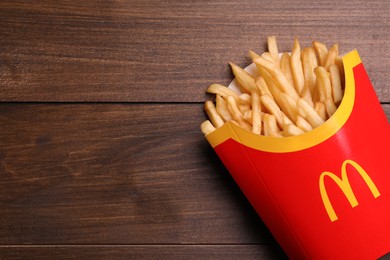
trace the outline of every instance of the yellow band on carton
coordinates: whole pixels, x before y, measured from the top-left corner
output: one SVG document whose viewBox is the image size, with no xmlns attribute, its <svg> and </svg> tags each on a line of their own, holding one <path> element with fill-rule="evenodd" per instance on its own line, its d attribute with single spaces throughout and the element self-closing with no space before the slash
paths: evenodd
<svg viewBox="0 0 390 260">
<path fill-rule="evenodd" d="M 225 123 L 222 127 L 205 136 L 213 148 L 227 140 L 232 139 L 246 146 L 259 150 L 276 153 L 293 152 L 309 148 L 318 144 L 326 140 L 335 134 L 347 121 L 353 109 L 355 97 L 355 85 L 353 72 L 353 68 L 362 62 L 357 51 L 353 50 L 342 57 L 345 74 L 345 87 L 344 96 L 339 107 L 332 117 L 328 119 L 325 123 L 311 131 L 301 135 L 285 137 L 280 138 L 276 137 L 263 136 L 255 134 L 243 129 L 237 125 L 231 122 Z"/>
</svg>

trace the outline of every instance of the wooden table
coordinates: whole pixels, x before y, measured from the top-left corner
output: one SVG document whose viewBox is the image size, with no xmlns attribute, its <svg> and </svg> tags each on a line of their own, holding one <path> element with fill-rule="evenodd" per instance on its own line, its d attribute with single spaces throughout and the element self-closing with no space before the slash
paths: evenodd
<svg viewBox="0 0 390 260">
<path fill-rule="evenodd" d="M 390 2 L 370 0 L 334 1 L 129 1 L 98 0 L 84 1 L 19 1 L 1 0 L 0 5 L 0 124 L 0 259 L 13 259 L 30 257 L 46 259 L 69 258 L 193 258 L 232 259 L 241 258 L 276 259 L 285 257 L 282 251 L 232 179 L 200 132 L 199 125 L 206 117 L 203 111 L 203 101 L 209 98 L 204 91 L 212 83 L 228 84 L 233 77 L 227 62 L 232 61 L 243 67 L 251 63 L 247 51 L 266 52 L 266 36 L 276 34 L 281 52 L 290 50 L 295 36 L 299 37 L 302 46 L 308 46 L 314 38 L 329 45 L 338 42 L 342 53 L 357 48 L 388 118 L 390 114 Z"/>
</svg>

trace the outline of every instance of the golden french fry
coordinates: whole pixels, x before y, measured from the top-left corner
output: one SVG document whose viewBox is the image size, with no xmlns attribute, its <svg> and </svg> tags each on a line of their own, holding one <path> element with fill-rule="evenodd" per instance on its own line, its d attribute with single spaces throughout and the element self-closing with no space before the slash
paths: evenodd
<svg viewBox="0 0 390 260">
<path fill-rule="evenodd" d="M 256 87 L 254 77 L 251 75 L 246 71 L 237 65 L 231 62 L 230 61 L 230 65 L 237 81 L 239 86 L 241 87 L 242 92 L 247 93 L 252 93 L 250 92 L 256 89 Z"/>
<path fill-rule="evenodd" d="M 275 118 L 279 126 L 282 127 L 283 125 L 283 119 L 282 112 L 279 107 L 271 96 L 270 96 L 266 94 L 260 97 L 261 102 L 268 111 L 270 113 L 275 116 Z"/>
<path fill-rule="evenodd" d="M 341 82 L 340 73 L 338 65 L 334 64 L 333 64 L 329 66 L 330 78 L 332 89 L 333 99 L 335 103 L 335 104 L 339 104 L 341 101 L 343 96 L 343 92 Z"/>
<path fill-rule="evenodd" d="M 282 111 L 294 122 L 296 121 L 298 114 L 296 103 L 290 96 L 284 93 L 281 93 L 281 103 L 278 105 L 280 106 Z"/>
<path fill-rule="evenodd" d="M 253 60 L 261 56 L 252 50 L 250 50 L 249 53 L 249 55 L 251 58 Z"/>
<path fill-rule="evenodd" d="M 324 66 L 326 58 L 328 55 L 328 50 L 325 44 L 322 43 L 317 41 L 313 41 L 312 44 L 316 52 L 318 58 L 319 64 L 320 66 Z"/>
<path fill-rule="evenodd" d="M 244 114 L 246 111 L 251 110 L 250 104 L 245 104 L 243 105 L 239 104 L 238 107 L 241 113 Z"/>
<path fill-rule="evenodd" d="M 240 104 L 245 105 L 251 104 L 251 95 L 247 93 L 244 93 L 239 95 L 240 99 Z"/>
<path fill-rule="evenodd" d="M 272 95 L 263 77 L 260 76 L 255 79 L 255 83 L 261 95 L 270 95 L 272 99 Z"/>
<path fill-rule="evenodd" d="M 291 136 L 300 135 L 304 133 L 304 131 L 298 127 L 293 124 L 286 124 L 284 127 L 283 132 L 284 136 Z"/>
<path fill-rule="evenodd" d="M 201 125 L 200 127 L 203 134 L 206 135 L 216 130 L 216 129 L 209 120 L 205 120 Z"/>
<path fill-rule="evenodd" d="M 239 101 L 239 95 L 234 91 L 222 85 L 218 84 L 212 84 L 207 88 L 206 92 L 209 93 L 219 95 L 225 98 L 228 96 L 233 96 L 238 103 Z"/>
<path fill-rule="evenodd" d="M 225 102 L 224 98 L 219 95 L 217 95 L 216 98 L 216 110 L 218 113 L 222 118 L 225 122 L 232 120 L 232 117 L 227 107 L 226 100 Z"/>
<path fill-rule="evenodd" d="M 240 126 L 245 129 L 249 131 L 251 131 L 252 126 L 243 119 L 243 115 L 239 109 L 236 103 L 234 98 L 232 96 L 228 96 L 227 99 L 227 103 L 229 112 L 231 113 L 233 118 L 238 124 Z"/>
<path fill-rule="evenodd" d="M 329 67 L 329 66 L 336 63 L 336 58 L 337 58 L 339 53 L 338 46 L 339 45 L 335 44 L 329 49 L 328 54 L 325 61 L 324 66 L 328 71 Z"/>
<path fill-rule="evenodd" d="M 270 135 L 272 137 L 278 137 L 279 138 L 284 136 L 279 132 L 271 132 Z"/>
<path fill-rule="evenodd" d="M 301 50 L 299 42 L 297 38 L 295 38 L 293 48 L 291 54 L 291 59 L 290 59 L 292 75 L 293 77 L 294 85 L 295 89 L 298 94 L 301 94 L 303 90 L 305 82 L 302 66 L 301 57 Z"/>
<path fill-rule="evenodd" d="M 324 103 L 325 105 L 326 110 L 328 117 L 330 117 L 334 114 L 337 109 L 337 108 L 332 99 L 333 98 L 327 98 Z"/>
<path fill-rule="evenodd" d="M 213 125 L 217 128 L 221 127 L 224 123 L 224 122 L 216 110 L 216 109 L 213 102 L 209 100 L 207 101 L 206 101 L 204 106 L 205 108 L 206 113 L 208 116 Z"/>
<path fill-rule="evenodd" d="M 314 108 L 317 113 L 324 121 L 327 120 L 327 115 L 325 105 L 323 102 L 318 101 L 317 103 L 316 101 Z"/>
<path fill-rule="evenodd" d="M 326 98 L 332 98 L 332 89 L 329 75 L 324 67 L 320 66 L 316 68 L 315 67 L 314 71 L 316 75 L 316 82 L 318 90 L 320 101 L 324 102 Z"/>
<path fill-rule="evenodd" d="M 313 128 L 317 127 L 323 123 L 324 123 L 324 121 L 317 113 L 314 108 L 309 105 L 303 98 L 299 98 L 297 102 L 298 111 L 299 115 L 306 119 L 312 126 Z"/>
<path fill-rule="evenodd" d="M 276 37 L 274 36 L 269 36 L 267 39 L 268 49 L 269 53 L 272 57 L 275 63 L 278 64 L 279 64 L 279 54 L 277 44 Z"/>
<path fill-rule="evenodd" d="M 267 60 L 271 62 L 277 66 L 279 66 L 278 62 L 277 64 L 276 62 L 273 58 L 270 53 L 266 52 L 265 52 L 260 56 Z"/>
<path fill-rule="evenodd" d="M 303 49 L 301 57 L 302 59 L 302 63 L 305 81 L 305 85 L 306 87 L 307 85 L 310 90 L 310 94 L 313 95 L 315 87 L 316 81 L 316 76 L 314 72 L 314 68 L 318 67 L 318 63 L 314 48 L 310 47 Z"/>
<path fill-rule="evenodd" d="M 298 115 L 296 123 L 297 127 L 298 127 L 303 130 L 303 131 L 308 132 L 312 130 L 313 130 L 313 128 L 309 122 L 302 117 Z"/>
<path fill-rule="evenodd" d="M 340 75 L 340 77 L 341 85 L 344 86 L 345 79 L 344 76 L 344 67 L 342 59 L 342 57 L 338 56 L 335 61 L 335 63 L 338 67 Z"/>
<path fill-rule="evenodd" d="M 257 91 L 253 91 L 252 94 L 252 132 L 256 134 L 261 134 L 261 106 L 259 93 Z"/>
<path fill-rule="evenodd" d="M 248 110 L 246 111 L 245 111 L 243 115 L 243 119 L 249 123 L 252 124 L 252 110 Z"/>
<path fill-rule="evenodd" d="M 286 77 L 286 78 L 292 86 L 294 83 L 291 69 L 290 56 L 289 54 L 285 52 L 285 53 L 282 54 L 280 61 L 280 68 L 282 72 Z"/>
<path fill-rule="evenodd" d="M 283 92 L 289 95 L 295 100 L 296 100 L 300 97 L 299 96 L 295 89 L 288 81 L 278 66 L 267 60 L 262 57 L 260 57 L 256 59 L 255 58 L 254 62 L 261 72 L 263 68 L 264 69 L 271 75 L 274 80 L 275 85 Z M 263 76 L 266 81 L 267 85 L 269 85 L 267 80 L 268 79 Z"/>
<path fill-rule="evenodd" d="M 269 114 L 265 114 L 264 117 L 264 135 L 267 136 L 272 136 L 272 133 L 275 133 L 279 131 L 277 125 L 276 121 L 275 116 Z"/>
</svg>

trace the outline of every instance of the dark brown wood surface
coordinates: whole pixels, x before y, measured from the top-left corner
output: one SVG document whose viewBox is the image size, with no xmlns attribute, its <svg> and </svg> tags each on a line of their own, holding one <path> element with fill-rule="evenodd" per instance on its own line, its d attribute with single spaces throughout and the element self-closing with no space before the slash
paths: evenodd
<svg viewBox="0 0 390 260">
<path fill-rule="evenodd" d="M 278 37 L 280 50 L 288 51 L 296 35 L 304 46 L 317 39 L 329 44 L 339 42 L 342 53 L 357 48 L 388 118 L 390 118 L 389 51 L 390 3 L 386 1 L 105 1 L 88 1 L 0 1 L 0 119 L 0 259 L 72 259 L 76 258 L 111 259 L 147 258 L 258 259 L 277 259 L 285 257 L 282 251 L 232 179 L 200 132 L 199 125 L 205 118 L 202 102 L 209 97 L 203 92 L 210 83 L 227 84 L 233 78 L 227 62 L 233 61 L 242 66 L 249 65 L 248 50 L 266 51 L 266 36 L 272 34 Z"/>
</svg>

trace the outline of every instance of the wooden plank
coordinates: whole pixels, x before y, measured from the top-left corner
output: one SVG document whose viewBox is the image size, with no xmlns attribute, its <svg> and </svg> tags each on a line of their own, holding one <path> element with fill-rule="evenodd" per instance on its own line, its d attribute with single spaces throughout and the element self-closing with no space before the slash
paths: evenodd
<svg viewBox="0 0 390 260">
<path fill-rule="evenodd" d="M 273 239 L 203 137 L 199 130 L 199 124 L 205 117 L 202 110 L 202 104 L 4 104 L 0 105 L 0 236 L 0 244 L 6 245 L 35 244 L 233 244 L 274 244 Z M 389 119 L 390 115 L 390 105 L 383 105 Z"/>
<path fill-rule="evenodd" d="M 231 259 L 287 259 L 280 249 L 274 246 L 256 245 L 136 245 L 132 246 L 126 245 L 121 245 L 117 246 L 28 246 L 0 247 L 0 255 L 6 259 L 54 259 L 73 259 L 77 258 L 96 259 L 156 259 L 156 255 L 160 259 L 222 259 L 226 260 Z"/>
<path fill-rule="evenodd" d="M 356 48 L 360 54 L 382 103 L 390 101 L 390 87 L 388 78 L 390 65 L 390 54 L 386 50 L 390 43 L 389 20 L 389 1 L 363 1 L 359 0 L 345 1 L 324 1 L 314 4 L 307 1 L 278 1 L 271 4 L 255 0 L 247 1 L 245 5 L 238 1 L 215 1 L 211 3 L 174 1 L 165 2 L 153 1 L 118 1 L 114 2 L 98 0 L 84 2 L 74 1 L 40 1 L 33 5 L 28 1 L 13 1 L 3 0 L 0 5 L 0 101 L 75 101 L 184 102 L 203 101 L 205 97 L 204 91 L 210 83 L 228 84 L 232 77 L 228 62 L 233 61 L 242 66 L 249 65 L 248 50 L 252 49 L 260 53 L 265 51 L 266 36 L 272 34 L 278 37 L 281 51 L 290 51 L 294 37 L 299 37 L 304 47 L 316 38 L 330 45 L 338 41 L 342 54 Z"/>
</svg>

